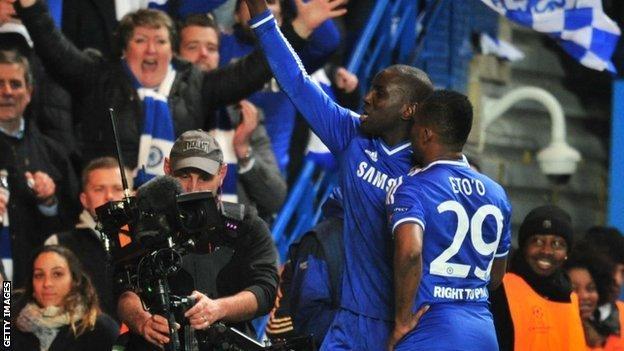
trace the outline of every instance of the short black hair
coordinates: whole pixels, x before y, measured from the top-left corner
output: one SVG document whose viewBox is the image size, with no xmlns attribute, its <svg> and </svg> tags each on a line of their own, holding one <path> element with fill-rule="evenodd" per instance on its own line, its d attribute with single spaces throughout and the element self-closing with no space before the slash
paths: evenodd
<svg viewBox="0 0 624 351">
<path fill-rule="evenodd" d="M 216 32 L 217 36 L 217 40 L 220 41 L 220 30 L 217 21 L 211 13 L 201 13 L 197 14 L 192 14 L 186 17 L 183 21 L 179 21 L 177 24 L 177 32 L 179 36 L 179 39 L 176 44 L 177 44 L 176 48 L 178 53 L 182 42 L 182 31 L 186 28 L 191 26 L 195 26 L 208 28 L 212 28 Z"/>
<path fill-rule="evenodd" d="M 188 16 L 182 21 L 178 22 L 178 32 L 180 32 L 187 27 L 191 26 L 195 26 L 206 27 L 212 28 L 219 33 L 219 28 L 216 20 L 211 13 L 203 13 L 199 14 L 192 14 Z"/>
<path fill-rule="evenodd" d="M 461 151 L 466 142 L 472 126 L 473 115 L 473 111 L 471 103 L 465 95 L 455 91 L 442 89 L 433 92 L 421 105 L 416 116 L 415 122 L 424 125 L 431 127 L 439 137 L 441 143 L 448 147 L 452 151 Z"/>
<path fill-rule="evenodd" d="M 588 229 L 584 237 L 592 246 L 608 256 L 617 263 L 624 264 L 624 237 L 620 231 L 614 227 L 600 226 L 595 226 Z"/>
</svg>

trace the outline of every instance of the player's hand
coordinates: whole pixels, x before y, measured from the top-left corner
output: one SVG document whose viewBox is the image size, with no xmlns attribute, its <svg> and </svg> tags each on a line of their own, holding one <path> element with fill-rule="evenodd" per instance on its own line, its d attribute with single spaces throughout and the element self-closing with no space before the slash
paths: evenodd
<svg viewBox="0 0 624 351">
<path fill-rule="evenodd" d="M 401 323 L 403 324 L 395 323 L 394 329 L 391 334 L 388 343 L 387 350 L 390 351 L 394 350 L 395 345 L 409 332 L 415 328 L 418 322 L 424 313 L 429 309 L 430 305 L 424 305 L 414 314 L 411 317 L 407 323 Z"/>
<path fill-rule="evenodd" d="M 34 173 L 28 172 L 25 173 L 25 177 L 28 185 L 32 190 L 35 196 L 40 203 L 47 205 L 52 205 L 55 200 L 55 194 L 56 186 L 54 182 L 51 177 L 47 174 L 40 171 Z"/>
<path fill-rule="evenodd" d="M 265 0 L 245 0 L 248 6 L 250 13 L 251 17 L 256 17 L 254 16 L 258 15 L 268 9 L 268 8 L 267 4 Z"/>
<path fill-rule="evenodd" d="M 215 322 L 223 318 L 223 311 L 217 300 L 212 300 L 205 295 L 197 291 L 193 291 L 191 295 L 196 299 L 196 304 L 185 313 L 185 317 L 189 319 L 189 322 L 192 328 L 197 330 L 206 329 Z"/>
<path fill-rule="evenodd" d="M 160 347 L 163 347 L 163 345 L 169 343 L 169 325 L 167 319 L 162 316 L 155 314 L 148 318 L 147 318 L 139 328 L 138 332 L 144 339 L 153 344 Z"/>
<path fill-rule="evenodd" d="M 339 7 L 348 1 L 342 0 L 312 0 L 305 2 L 302 0 L 295 0 L 295 4 L 297 9 L 297 16 L 293 21 L 292 26 L 300 37 L 306 38 L 319 26 L 324 22 L 329 19 L 341 16 L 345 14 L 347 10 L 344 8 Z"/>
</svg>

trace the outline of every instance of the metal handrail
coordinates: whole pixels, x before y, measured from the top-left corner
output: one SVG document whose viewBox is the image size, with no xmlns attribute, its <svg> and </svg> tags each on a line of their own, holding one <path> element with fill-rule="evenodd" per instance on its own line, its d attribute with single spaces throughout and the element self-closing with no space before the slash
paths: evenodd
<svg viewBox="0 0 624 351">
<path fill-rule="evenodd" d="M 380 69 L 392 63 L 400 63 L 414 65 L 422 49 L 426 33 L 436 23 L 436 19 L 439 15 L 442 2 L 448 0 L 432 0 L 428 2 L 424 10 L 418 13 L 420 0 L 382 0 L 376 2 L 366 26 L 356 44 L 346 67 L 350 71 L 359 76 L 362 88 L 367 89 L 366 85 L 373 71 Z M 414 41 L 414 45 L 409 45 L 410 54 L 404 50 L 402 40 Z"/>
</svg>

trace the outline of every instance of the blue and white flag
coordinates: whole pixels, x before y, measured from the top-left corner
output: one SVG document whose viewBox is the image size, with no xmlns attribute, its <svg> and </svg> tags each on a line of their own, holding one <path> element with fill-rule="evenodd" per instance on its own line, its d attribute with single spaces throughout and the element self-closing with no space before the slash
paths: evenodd
<svg viewBox="0 0 624 351">
<path fill-rule="evenodd" d="M 137 173 L 135 179 L 134 186 L 138 187 L 154 177 L 160 175 L 164 175 L 164 158 L 168 157 L 175 140 L 175 134 L 173 124 L 173 120 L 168 105 L 167 98 L 175 77 L 175 70 L 170 66 L 166 76 L 158 91 L 152 89 L 140 87 L 136 91 L 143 102 L 144 120 L 143 130 L 139 144 L 139 151 L 137 163 Z"/>
<path fill-rule="evenodd" d="M 607 16 L 603 11 L 601 0 L 480 0 L 485 4 L 510 20 L 519 24 L 547 34 L 558 41 L 565 51 L 583 65 L 600 71 L 607 70 L 615 73 L 615 67 L 611 61 L 611 57 L 616 47 L 620 34 L 620 30 L 616 23 Z"/>
</svg>

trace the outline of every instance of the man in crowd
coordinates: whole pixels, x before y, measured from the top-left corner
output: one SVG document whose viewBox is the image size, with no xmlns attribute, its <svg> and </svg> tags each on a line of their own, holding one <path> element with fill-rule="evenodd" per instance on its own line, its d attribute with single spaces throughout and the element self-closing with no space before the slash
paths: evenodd
<svg viewBox="0 0 624 351">
<path fill-rule="evenodd" d="M 224 226 L 203 234 L 198 241 L 197 252 L 183 256 L 182 269 L 169 283 L 176 295 L 192 294 L 197 303 L 184 314 L 191 327 L 196 330 L 204 330 L 214 323 L 222 321 L 253 336 L 253 329 L 250 322 L 253 318 L 267 313 L 273 305 L 278 284 L 277 263 L 277 253 L 267 226 L 258 216 L 248 211 L 243 211 L 243 205 L 225 203 L 218 200 L 218 193 L 227 171 L 222 152 L 214 137 L 202 130 L 193 130 L 184 133 L 177 139 L 165 164 L 165 173 L 176 178 L 185 192 L 209 191 L 215 196 Z M 130 329 L 152 344 L 161 345 L 170 341 L 168 323 L 164 317 L 151 314 L 143 309 L 139 297 L 133 292 L 124 292 L 120 298 L 118 305 L 118 315 Z"/>
<path fill-rule="evenodd" d="M 96 230 L 96 209 L 110 201 L 120 201 L 124 196 L 118 161 L 111 157 L 102 157 L 90 161 L 82 172 L 82 191 L 79 196 L 83 209 L 78 222 L 73 230 L 51 235 L 46 241 L 45 245 L 62 245 L 69 248 L 78 258 L 89 275 L 96 290 L 103 311 L 113 317 L 116 315 L 116 302 L 114 298 L 113 275 L 113 267 L 105 248 L 105 238 L 104 234 Z M 128 169 L 125 174 L 130 174 Z"/>
<path fill-rule="evenodd" d="M 586 350 L 581 319 L 580 318 L 578 296 L 573 292 L 569 279 L 562 268 L 573 244 L 572 222 L 568 213 L 555 205 L 545 205 L 533 209 L 524 219 L 519 229 L 518 242 L 519 247 L 511 259 L 509 272 L 504 275 L 503 284 L 489 296 L 500 351 L 523 350 Z"/>
<path fill-rule="evenodd" d="M 412 164 L 409 140 L 409 132 L 417 105 L 432 92 L 432 85 L 425 73 L 412 67 L 399 65 L 386 68 L 374 77 L 371 91 L 364 97 L 365 113 L 361 117 L 349 110 L 342 108 L 327 97 L 305 72 L 281 35 L 264 0 L 247 0 L 252 17 L 251 26 L 257 36 L 275 76 L 281 87 L 308 122 L 313 130 L 340 162 L 340 186 L 343 194 L 345 263 L 340 308 L 322 346 L 322 350 L 348 349 L 359 350 L 380 350 L 385 348 L 394 318 L 391 262 L 392 242 L 385 213 L 384 201 L 387 190 L 396 184 L 398 177 L 407 173 Z"/>
<path fill-rule="evenodd" d="M 511 244 L 510 226 L 511 208 L 503 188 L 485 175 L 472 170 L 462 151 L 472 126 L 472 107 L 466 96 L 453 91 L 441 90 L 435 92 L 420 105 L 411 134 L 414 161 L 423 168 L 414 170 L 397 182 L 397 186 L 388 193 L 387 202 L 394 243 L 395 326 L 388 343 L 388 349 L 405 350 L 433 349 L 438 350 L 497 350 L 496 334 L 488 304 L 488 288 L 496 288 L 501 282 L 506 266 L 506 257 Z"/>
<path fill-rule="evenodd" d="M 27 109 L 34 87 L 28 59 L 14 51 L 0 51 L 0 149 L 2 154 L 0 168 L 6 171 L 10 196 L 3 192 L 0 196 L 0 218 L 8 211 L 8 223 L 3 223 L 4 228 L 3 235 L 8 235 L 10 239 L 3 241 L 10 243 L 12 256 L 14 261 L 12 278 L 16 287 L 21 287 L 26 279 L 27 262 L 33 249 L 42 244 L 46 237 L 54 232 L 70 228 L 78 211 L 75 201 L 78 191 L 78 185 L 73 168 L 63 147 L 40 133 Z"/>
<path fill-rule="evenodd" d="M 268 220 L 279 211 L 287 193 L 286 183 L 280 173 L 266 129 L 262 123 L 262 111 L 247 100 L 241 100 L 236 108 L 221 109 L 218 113 L 216 136 L 223 149 L 226 162 L 233 165 L 227 175 L 225 182 L 235 185 L 234 191 L 238 202 L 247 206 L 254 206 L 258 211 L 261 218 Z M 211 15 L 198 14 L 189 16 L 180 26 L 180 44 L 178 50 L 180 56 L 191 62 L 204 71 L 210 71 L 216 69 L 219 63 L 219 34 L 217 25 Z M 227 160 L 233 155 L 233 159 Z"/>
</svg>

